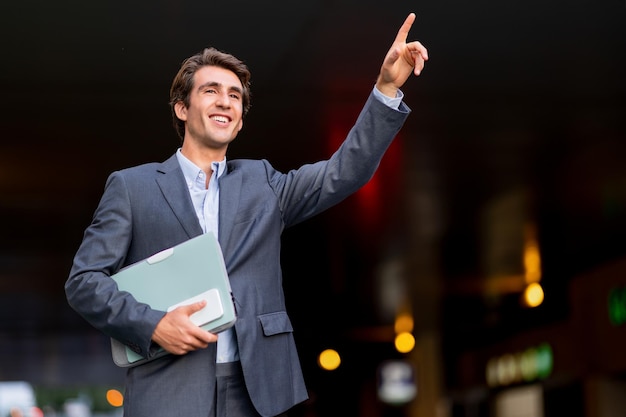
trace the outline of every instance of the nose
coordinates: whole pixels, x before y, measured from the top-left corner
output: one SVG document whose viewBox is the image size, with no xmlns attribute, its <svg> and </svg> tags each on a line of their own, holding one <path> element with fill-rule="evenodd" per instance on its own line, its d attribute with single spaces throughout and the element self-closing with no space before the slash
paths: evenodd
<svg viewBox="0 0 626 417">
<path fill-rule="evenodd" d="M 217 106 L 224 108 L 229 108 L 230 106 L 230 100 L 231 100 L 228 93 L 221 93 L 223 94 L 219 94 L 217 102 L 216 101 Z"/>
</svg>

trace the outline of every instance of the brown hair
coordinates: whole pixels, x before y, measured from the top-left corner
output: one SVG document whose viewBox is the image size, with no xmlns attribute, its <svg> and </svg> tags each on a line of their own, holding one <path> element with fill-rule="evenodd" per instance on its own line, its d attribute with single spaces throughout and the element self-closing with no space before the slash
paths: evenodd
<svg viewBox="0 0 626 417">
<path fill-rule="evenodd" d="M 248 67 L 240 60 L 232 55 L 220 51 L 211 47 L 204 50 L 184 60 L 180 68 L 173 81 L 170 91 L 170 104 L 174 126 L 179 137 L 183 140 L 185 131 L 185 123 L 176 117 L 175 108 L 175 104 L 181 100 L 187 108 L 189 105 L 189 96 L 194 84 L 194 74 L 201 68 L 205 66 L 217 66 L 232 71 L 239 79 L 243 87 L 243 116 L 246 115 L 251 105 L 250 79 L 251 77 Z"/>
</svg>

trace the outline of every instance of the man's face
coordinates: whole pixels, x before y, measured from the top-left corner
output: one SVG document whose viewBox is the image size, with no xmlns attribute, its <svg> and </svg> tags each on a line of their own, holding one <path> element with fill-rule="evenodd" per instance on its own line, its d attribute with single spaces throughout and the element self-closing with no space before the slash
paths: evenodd
<svg viewBox="0 0 626 417">
<path fill-rule="evenodd" d="M 243 87 L 235 73 L 220 67 L 212 66 L 206 66 L 199 69 L 194 76 L 194 86 L 190 94 L 189 107 L 185 108 L 182 102 L 176 104 L 177 117 L 186 122 L 185 141 L 191 140 L 200 146 L 218 149 L 225 147 L 234 139 L 243 126 Z"/>
</svg>

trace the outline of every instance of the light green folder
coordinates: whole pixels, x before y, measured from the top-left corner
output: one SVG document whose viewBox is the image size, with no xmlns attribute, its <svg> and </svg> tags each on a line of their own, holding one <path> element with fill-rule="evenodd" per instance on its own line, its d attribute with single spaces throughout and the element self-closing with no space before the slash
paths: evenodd
<svg viewBox="0 0 626 417">
<path fill-rule="evenodd" d="M 152 309 L 168 311 L 180 306 L 207 299 L 207 306 L 189 317 L 193 322 L 204 329 L 213 333 L 217 333 L 231 327 L 236 322 L 236 312 L 233 302 L 231 289 L 220 246 L 213 233 L 206 233 L 158 253 L 144 260 L 128 266 L 112 276 L 117 283 L 119 289 L 131 293 L 138 301 L 148 304 Z M 127 346 L 115 339 L 111 339 L 112 354 L 115 364 L 121 367 L 132 367 L 149 361 L 135 352 Z M 166 350 L 161 350 L 152 360 L 167 354 Z"/>
</svg>

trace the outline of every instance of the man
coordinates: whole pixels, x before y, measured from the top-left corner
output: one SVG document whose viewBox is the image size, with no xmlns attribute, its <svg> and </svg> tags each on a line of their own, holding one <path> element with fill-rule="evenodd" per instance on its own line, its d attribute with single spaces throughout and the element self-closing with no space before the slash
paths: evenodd
<svg viewBox="0 0 626 417">
<path fill-rule="evenodd" d="M 174 80 L 170 94 L 174 123 L 183 140 L 182 147 L 165 162 L 148 164 L 112 173 L 92 221 L 77 252 L 65 288 L 69 304 L 92 325 L 149 358 L 161 347 L 172 354 L 127 370 L 124 410 L 125 417 L 194 416 L 278 416 L 308 398 L 285 304 L 280 263 L 280 237 L 284 229 L 309 218 L 340 202 L 367 182 L 375 172 L 381 158 L 410 112 L 399 89 L 412 73 L 418 76 L 428 58 L 426 49 L 418 42 L 405 42 L 416 15 L 409 14 L 383 62 L 375 86 L 356 123 L 339 149 L 328 160 L 306 165 L 286 173 L 277 172 L 267 161 L 226 160 L 227 147 L 240 131 L 250 103 L 250 75 L 245 65 L 235 57 L 210 48 L 186 60 Z M 204 302 L 180 307 L 167 313 L 137 302 L 129 293 L 119 291 L 110 276 L 121 268 L 203 233 L 215 233 L 222 248 L 238 316 L 234 327 L 216 336 L 191 323 L 189 316 L 204 307 Z"/>
</svg>

